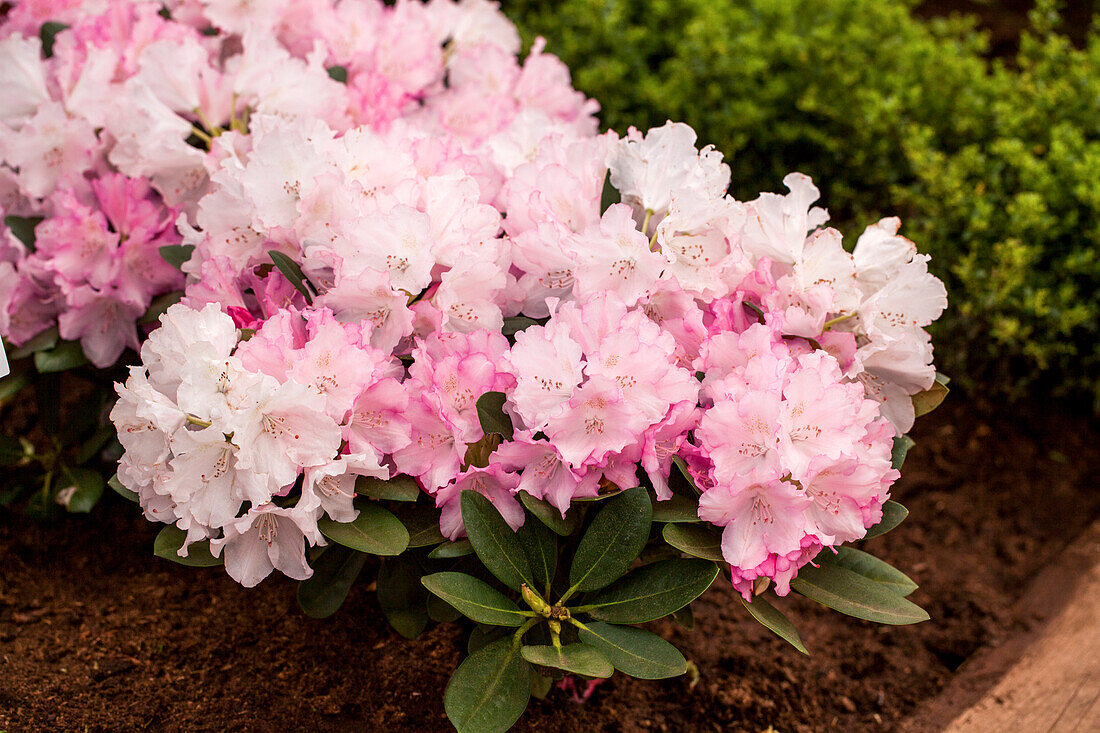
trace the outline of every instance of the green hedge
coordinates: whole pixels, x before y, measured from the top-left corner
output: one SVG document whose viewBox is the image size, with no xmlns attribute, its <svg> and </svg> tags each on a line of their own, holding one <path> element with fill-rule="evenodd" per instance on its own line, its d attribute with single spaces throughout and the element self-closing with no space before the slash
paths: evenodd
<svg viewBox="0 0 1100 733">
<path fill-rule="evenodd" d="M 951 305 L 935 332 L 938 364 L 956 380 L 1002 396 L 1037 390 L 1091 397 L 1100 408 L 1100 252 L 1100 38 L 1091 34 L 1087 50 L 1078 50 L 1053 30 L 1058 20 L 1049 2 L 1041 2 L 1017 59 L 992 64 L 986 60 L 986 39 L 968 19 L 921 21 L 910 16 L 909 3 L 883 0 L 564 0 L 554 3 L 520 0 L 503 4 L 529 41 L 538 34 L 572 67 L 576 85 L 602 103 L 604 124 L 621 130 L 683 119 L 725 153 L 734 173 L 733 194 L 750 198 L 762 190 L 781 190 L 781 176 L 794 169 L 810 174 L 823 189 L 823 202 L 839 221 L 864 225 L 883 215 L 902 215 L 905 234 L 933 256 L 933 269 L 947 283 Z"/>
</svg>

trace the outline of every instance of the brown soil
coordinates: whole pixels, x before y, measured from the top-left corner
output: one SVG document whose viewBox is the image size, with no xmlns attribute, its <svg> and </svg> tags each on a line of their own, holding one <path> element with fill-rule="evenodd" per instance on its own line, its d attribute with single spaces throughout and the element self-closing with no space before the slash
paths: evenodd
<svg viewBox="0 0 1100 733">
<path fill-rule="evenodd" d="M 389 630 L 363 580 L 337 615 L 323 622 L 306 618 L 296 607 L 293 582 L 274 575 L 254 590 L 242 590 L 219 569 L 190 569 L 151 556 L 156 527 L 140 517 L 134 507 L 111 495 L 89 516 L 43 525 L 9 513 L 0 518 L 0 732 L 35 731 L 370 729 L 401 731 L 447 730 L 440 696 L 465 640 L 458 625 L 434 626 L 417 641 L 404 641 Z M 731 730 L 736 731 L 887 731 L 942 688 L 962 662 L 984 645 L 996 644 L 1026 629 L 1034 618 L 1013 608 L 1025 585 L 1100 513 L 1100 494 L 1093 486 L 1100 455 L 1094 423 L 1042 404 L 997 415 L 958 400 L 921 421 L 896 497 L 911 509 L 912 517 L 892 533 L 866 543 L 867 548 L 904 570 L 922 585 L 913 598 L 929 610 L 934 620 L 914 627 L 882 627 L 841 616 L 797 598 L 785 602 L 813 655 L 805 658 L 750 620 L 729 589 L 718 584 L 696 604 L 697 629 L 691 633 L 667 622 L 652 627 L 680 646 L 699 669 L 699 681 L 642 682 L 616 676 L 582 706 L 558 689 L 529 709 L 517 731 Z"/>
</svg>

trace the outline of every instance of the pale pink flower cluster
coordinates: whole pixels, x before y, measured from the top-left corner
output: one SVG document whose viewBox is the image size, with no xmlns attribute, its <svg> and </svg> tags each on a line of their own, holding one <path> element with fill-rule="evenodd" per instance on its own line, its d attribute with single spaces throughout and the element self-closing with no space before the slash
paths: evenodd
<svg viewBox="0 0 1100 733">
<path fill-rule="evenodd" d="M 790 174 L 787 195 L 765 194 L 746 204 L 726 194 L 731 170 L 684 125 L 671 123 L 645 133 L 597 134 L 592 104 L 570 87 L 566 69 L 538 45 L 521 65 L 514 28 L 485 2 L 322 3 L 279 0 L 259 16 L 242 3 L 183 2 L 171 9 L 191 29 L 215 25 L 222 33 L 187 37 L 219 52 L 171 77 L 177 116 L 189 123 L 213 120 L 214 137 L 201 155 L 201 182 L 177 198 L 168 197 L 155 170 L 139 172 L 180 209 L 176 224 L 191 254 L 183 304 L 171 308 L 145 345 L 113 415 L 126 448 L 118 478 L 138 493 L 147 515 L 187 530 L 189 543 L 208 538 L 235 578 L 252 585 L 275 568 L 294 578 L 307 577 L 304 546 L 323 543 L 318 520 L 351 521 L 356 477 L 412 476 L 440 510 L 440 531 L 453 540 L 464 534 L 458 499 L 464 489 L 487 495 L 513 529 L 524 522 L 520 491 L 553 504 L 564 516 L 575 502 L 644 483 L 662 500 L 671 497 L 670 475 L 679 457 L 699 490 L 700 518 L 723 529 L 722 549 L 737 589 L 748 596 L 756 578 L 771 578 L 783 594 L 800 567 L 823 548 L 858 539 L 878 520 L 897 472 L 890 467 L 891 440 L 913 424 L 911 397 L 935 378 L 927 327 L 947 305 L 943 288 L 892 218 L 868 227 L 850 254 L 815 203 L 819 193 L 806 176 Z M 507 441 L 483 432 L 476 401 L 487 392 L 502 392 L 515 435 Z M 333 63 L 347 70 L 347 86 L 327 77 Z M 606 179 L 622 202 L 600 205 Z M 196 100 L 203 117 L 188 118 L 187 105 Z"/>
</svg>

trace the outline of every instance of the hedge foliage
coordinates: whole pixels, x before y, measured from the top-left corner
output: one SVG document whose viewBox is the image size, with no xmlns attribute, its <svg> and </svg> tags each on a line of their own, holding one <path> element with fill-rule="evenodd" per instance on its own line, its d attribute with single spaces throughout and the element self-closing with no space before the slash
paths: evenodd
<svg viewBox="0 0 1100 733">
<path fill-rule="evenodd" d="M 915 20 L 907 2 L 880 0 L 562 0 L 556 3 L 520 0 L 503 3 L 530 41 L 538 34 L 572 67 L 576 86 L 602 102 L 604 124 L 619 129 L 660 125 L 667 119 L 684 120 L 725 153 L 734 171 L 733 193 L 745 198 L 760 190 L 781 190 L 780 178 L 791 169 L 809 174 L 823 187 L 823 202 L 842 223 L 866 224 L 883 215 L 901 214 L 904 233 L 933 255 L 933 269 L 947 284 L 952 304 L 936 332 L 937 360 L 953 378 L 996 394 L 1018 396 L 1033 389 L 1090 397 L 1100 407 L 1100 34 L 1091 33 L 1086 49 L 1078 49 L 1055 30 L 1060 18 L 1049 0 L 1039 2 L 1016 59 L 988 62 L 986 39 L 969 19 Z"/>
</svg>

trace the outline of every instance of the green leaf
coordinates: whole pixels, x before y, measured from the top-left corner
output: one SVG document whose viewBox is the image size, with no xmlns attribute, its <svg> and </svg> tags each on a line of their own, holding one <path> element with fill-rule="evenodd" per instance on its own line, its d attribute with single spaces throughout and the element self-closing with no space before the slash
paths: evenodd
<svg viewBox="0 0 1100 733">
<path fill-rule="evenodd" d="M 514 634 L 514 630 L 510 627 L 504 627 L 481 624 L 477 624 L 471 632 L 467 644 L 467 654 L 472 654 L 494 642 L 505 638 L 509 638 Z M 429 595 L 433 598 L 437 597 Z"/>
<path fill-rule="evenodd" d="M 702 521 L 698 515 L 698 501 L 678 494 L 673 494 L 671 498 L 666 500 L 660 500 L 651 495 L 653 510 L 653 521 L 665 523 L 693 523 Z"/>
<path fill-rule="evenodd" d="M 20 392 L 30 384 L 28 377 L 23 371 L 17 371 L 4 378 L 0 379 L 0 402 L 1 404 Z"/>
<path fill-rule="evenodd" d="M 639 628 L 627 626 L 618 626 L 594 621 L 579 631 L 581 641 L 594 647 L 618 670 L 628 675 L 641 679 L 661 679 L 678 676 L 686 672 L 687 666 L 685 658 L 673 645 L 656 635 Z"/>
<path fill-rule="evenodd" d="M 662 535 L 669 544 L 686 553 L 693 556 L 716 562 L 724 562 L 721 547 L 722 534 L 709 525 L 701 524 L 666 524 L 662 531 Z"/>
<path fill-rule="evenodd" d="M 467 540 L 459 540 L 455 542 L 448 541 L 440 544 L 429 553 L 428 557 L 432 559 L 450 559 L 462 557 L 472 554 L 474 551 L 471 543 Z"/>
<path fill-rule="evenodd" d="M 428 623 L 427 604 L 428 593 L 420 582 L 422 574 L 419 564 L 407 554 L 392 558 L 383 558 L 376 583 L 378 601 L 383 613 L 393 628 L 404 637 L 411 639 L 416 638 L 424 629 Z"/>
<path fill-rule="evenodd" d="M 0 466 L 12 466 L 18 464 L 25 456 L 26 452 L 22 443 L 16 438 L 6 435 L 0 434 Z"/>
<path fill-rule="evenodd" d="M 901 504 L 893 500 L 889 500 L 882 506 L 882 518 L 880 522 L 868 529 L 866 534 L 863 539 L 868 539 L 882 535 L 897 527 L 909 514 L 908 510 Z"/>
<path fill-rule="evenodd" d="M 48 21 L 43 24 L 40 29 L 40 36 L 43 56 L 50 59 L 53 55 L 53 50 L 57 34 L 70 27 L 63 23 L 52 21 Z"/>
<path fill-rule="evenodd" d="M 405 502 L 416 502 L 421 493 L 420 487 L 412 477 L 405 475 L 398 475 L 388 480 L 384 480 L 376 477 L 361 476 L 357 478 L 355 486 L 356 493 L 377 500 L 387 500 Z"/>
<path fill-rule="evenodd" d="M 760 623 L 804 654 L 809 654 L 801 639 L 797 630 L 782 612 L 762 596 L 756 595 L 751 603 L 747 602 L 742 598 L 742 602 L 751 615 Z"/>
<path fill-rule="evenodd" d="M 395 515 L 383 507 L 370 503 L 362 503 L 357 507 L 359 511 L 357 518 L 348 523 L 336 522 L 326 515 L 318 521 L 318 527 L 324 536 L 339 544 L 361 552 L 377 555 L 392 556 L 401 554 L 409 546 L 409 532 Z"/>
<path fill-rule="evenodd" d="M 331 545 L 323 550 L 312 564 L 313 576 L 299 583 L 297 590 L 297 600 L 304 613 L 313 618 L 325 618 L 331 616 L 340 608 L 366 561 L 367 555 L 339 545 Z"/>
<path fill-rule="evenodd" d="M 488 498 L 477 492 L 467 490 L 460 493 L 461 514 L 467 534 L 479 558 L 489 571 L 508 587 L 518 591 L 524 583 L 535 588 L 534 578 L 527 556 L 518 538 Z"/>
<path fill-rule="evenodd" d="M 348 81 L 348 71 L 346 67 L 337 65 L 328 68 L 327 71 L 328 75 L 334 80 L 338 82 L 346 85 Z"/>
<path fill-rule="evenodd" d="M 88 462 L 98 453 L 103 449 L 105 445 L 117 435 L 116 429 L 113 424 L 107 424 L 99 427 L 84 441 L 80 445 L 74 457 L 73 462 L 78 465 L 82 465 Z"/>
<path fill-rule="evenodd" d="M 210 553 L 209 540 L 204 540 L 190 544 L 187 557 L 179 557 L 178 550 L 182 547 L 187 533 L 173 525 L 167 525 L 158 534 L 154 542 L 154 555 L 184 565 L 194 567 L 209 567 L 223 564 L 223 557 L 215 557 Z"/>
<path fill-rule="evenodd" d="M 161 315 L 165 313 L 167 309 L 181 300 L 184 294 L 183 290 L 178 290 L 160 295 L 153 299 L 149 307 L 143 315 L 137 321 L 138 325 L 143 325 L 158 322 Z"/>
<path fill-rule="evenodd" d="M 836 547 L 836 555 L 828 548 L 821 551 L 814 561 L 821 565 L 829 564 L 848 569 L 871 580 L 885 585 L 902 596 L 907 596 L 917 589 L 918 585 L 902 572 L 878 558 L 863 551 L 847 546 Z"/>
<path fill-rule="evenodd" d="M 408 547 L 413 548 L 437 545 L 448 540 L 441 533 L 439 527 L 440 513 L 437 509 L 421 506 L 399 509 L 401 520 L 408 532 L 409 536 Z"/>
<path fill-rule="evenodd" d="M 908 452 L 916 443 L 907 435 L 901 436 L 896 436 L 893 440 L 891 459 L 892 469 L 901 470 Z"/>
<path fill-rule="evenodd" d="M 533 326 L 540 325 L 540 321 L 524 316 L 513 316 L 504 319 L 502 333 L 507 337 L 512 337 L 517 333 Z"/>
<path fill-rule="evenodd" d="M 601 214 L 607 210 L 611 205 L 621 202 L 621 194 L 612 184 L 610 178 L 610 171 L 605 177 L 602 189 L 600 208 Z"/>
<path fill-rule="evenodd" d="M 553 686 L 554 681 L 552 677 L 543 675 L 533 668 L 531 676 L 531 695 L 537 699 L 544 700 L 549 693 Z"/>
<path fill-rule="evenodd" d="M 440 572 L 422 577 L 421 582 L 429 591 L 444 600 L 468 618 L 479 623 L 500 626 L 519 627 L 528 617 L 522 613 L 516 603 L 482 580 L 463 573 L 453 572 Z"/>
<path fill-rule="evenodd" d="M 673 613 L 672 617 L 679 625 L 687 630 L 692 630 L 695 626 L 695 620 L 693 611 L 690 604 Z"/>
<path fill-rule="evenodd" d="M 184 264 L 190 260 L 195 247 L 194 245 L 165 245 L 158 248 L 162 259 L 177 269 L 181 269 Z"/>
<path fill-rule="evenodd" d="M 568 536 L 575 530 L 578 522 L 578 512 L 567 513 L 565 518 L 562 517 L 560 511 L 548 502 L 537 498 L 525 491 L 519 491 L 518 497 L 523 506 L 535 516 L 539 521 L 559 535 Z"/>
<path fill-rule="evenodd" d="M 11 233 L 25 245 L 30 252 L 35 252 L 35 247 L 36 238 L 35 227 L 45 219 L 41 216 L 23 217 L 11 215 L 4 217 L 4 224 L 10 229 Z"/>
<path fill-rule="evenodd" d="M 308 282 L 299 264 L 283 253 L 276 250 L 270 250 L 268 254 L 275 266 L 287 279 L 305 298 L 308 303 L 312 304 L 312 285 L 307 286 Z"/>
<path fill-rule="evenodd" d="M 139 497 L 137 493 L 130 490 L 121 484 L 116 474 L 107 481 L 107 486 L 124 498 L 135 503 L 139 502 Z"/>
<path fill-rule="evenodd" d="M 69 513 L 88 513 L 100 499 L 107 483 L 99 472 L 91 469 L 68 467 L 63 471 L 69 485 L 58 491 L 58 498 Z"/>
<path fill-rule="evenodd" d="M 536 521 L 529 520 L 517 531 L 517 536 L 527 556 L 533 575 L 534 580 L 541 585 L 533 590 L 541 591 L 542 587 L 548 587 L 553 581 L 557 564 L 557 542 L 556 535 L 544 525 Z"/>
<path fill-rule="evenodd" d="M 946 384 L 937 379 L 929 389 L 911 396 L 914 407 L 916 418 L 929 413 L 938 407 L 944 400 L 950 391 Z"/>
<path fill-rule="evenodd" d="M 819 567 L 805 565 L 791 584 L 791 588 L 810 599 L 842 613 L 866 620 L 893 625 L 910 624 L 928 620 L 929 616 L 925 611 L 891 589 L 843 567 L 823 564 Z"/>
<path fill-rule="evenodd" d="M 688 468 L 686 463 L 682 457 L 675 455 L 672 460 L 674 465 L 687 483 L 694 490 L 696 494 L 701 494 L 702 492 L 697 486 Z"/>
<path fill-rule="evenodd" d="M 569 582 L 572 587 L 581 591 L 597 590 L 606 586 L 626 573 L 632 563 L 640 554 L 648 538 L 652 522 L 652 508 L 647 491 L 641 486 L 620 493 L 606 503 L 596 515 L 580 541 L 570 569 Z"/>
<path fill-rule="evenodd" d="M 20 347 L 11 352 L 10 357 L 13 361 L 25 358 L 36 352 L 54 348 L 59 340 L 59 329 L 55 326 L 41 332 L 25 343 Z"/>
<path fill-rule="evenodd" d="M 451 623 L 457 621 L 462 615 L 458 610 L 435 595 L 429 594 L 426 605 L 427 613 L 430 619 L 439 623 Z"/>
<path fill-rule="evenodd" d="M 39 351 L 34 354 L 35 367 L 39 373 L 50 373 L 64 371 L 81 366 L 89 363 L 79 341 L 63 341 L 49 351 Z"/>
<path fill-rule="evenodd" d="M 593 618 L 613 623 L 626 624 L 642 623 L 664 617 L 691 603 L 707 589 L 718 575 L 718 567 L 715 563 L 699 559 L 673 558 L 637 568 L 612 585 L 584 601 L 584 606 L 597 606 L 588 611 Z"/>
<path fill-rule="evenodd" d="M 488 434 L 493 433 L 501 435 L 507 440 L 512 440 L 514 436 L 514 429 L 510 418 L 504 413 L 503 408 L 506 401 L 506 395 L 502 392 L 487 392 L 478 399 L 476 405 L 480 423 L 484 433 Z"/>
<path fill-rule="evenodd" d="M 594 647 L 582 642 L 555 647 L 551 645 L 523 646 L 521 652 L 524 659 L 533 664 L 559 669 L 575 674 L 593 678 L 608 678 L 614 673 L 614 666 Z"/>
<path fill-rule="evenodd" d="M 462 662 L 449 681 L 444 696 L 444 706 L 449 719 L 459 733 L 504 733 L 517 721 L 526 708 L 530 697 L 530 666 L 509 639 L 503 639 L 483 647 Z"/>
</svg>

